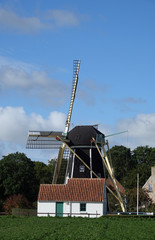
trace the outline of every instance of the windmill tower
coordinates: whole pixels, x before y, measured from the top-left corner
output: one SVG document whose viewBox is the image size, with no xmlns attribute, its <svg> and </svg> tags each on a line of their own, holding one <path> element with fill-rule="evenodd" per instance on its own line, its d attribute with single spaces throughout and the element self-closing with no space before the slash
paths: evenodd
<svg viewBox="0 0 155 240">
<path fill-rule="evenodd" d="M 116 191 L 116 195 L 107 185 L 106 188 L 116 197 L 120 204 L 123 212 L 125 211 L 124 205 L 117 184 L 107 153 L 104 147 L 106 144 L 108 147 L 108 143 L 105 140 L 105 135 L 99 131 L 93 126 L 77 126 L 70 131 L 69 129 L 75 96 L 77 87 L 79 71 L 81 60 L 73 60 L 73 78 L 72 91 L 70 105 L 67 119 L 64 132 L 48 131 L 29 131 L 27 143 L 27 148 L 40 149 L 55 149 L 59 148 L 59 152 L 52 183 L 55 184 L 57 183 L 60 172 L 62 161 L 65 157 L 68 161 L 65 181 L 66 183 L 68 178 L 106 178 L 105 169 L 107 170 L 110 177 L 113 185 Z"/>
<path fill-rule="evenodd" d="M 73 154 L 72 151 L 70 156 L 67 170 L 66 175 L 69 178 L 92 178 L 97 177 L 92 173 L 95 172 L 99 178 L 105 178 L 104 167 L 103 161 L 102 160 L 97 149 L 96 148 L 92 143 L 92 138 L 93 136 L 96 140 L 99 139 L 105 142 L 105 138 L 104 134 L 97 130 L 96 127 L 89 125 L 91 126 L 77 126 L 74 128 L 69 132 L 67 137 L 69 141 L 68 145 L 70 146 L 70 147 L 74 152 Z M 74 153 L 75 153 L 82 159 L 84 159 L 85 165 L 86 163 L 88 167 L 89 165 L 89 168 L 87 167 L 82 163 Z"/>
</svg>

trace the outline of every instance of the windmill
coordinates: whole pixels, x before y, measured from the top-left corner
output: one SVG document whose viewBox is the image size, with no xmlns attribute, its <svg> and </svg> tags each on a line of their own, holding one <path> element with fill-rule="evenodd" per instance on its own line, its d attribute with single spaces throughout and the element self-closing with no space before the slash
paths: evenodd
<svg viewBox="0 0 155 240">
<path fill-rule="evenodd" d="M 77 87 L 79 71 L 81 60 L 73 60 L 73 78 L 72 91 L 69 110 L 67 118 L 64 132 L 48 131 L 29 131 L 27 143 L 27 148 L 40 149 L 54 149 L 59 148 L 58 158 L 55 169 L 52 183 L 55 184 L 57 183 L 63 158 L 67 158 L 68 162 L 66 170 L 66 174 L 65 181 L 66 183 L 68 178 L 106 178 L 105 169 L 107 170 L 110 177 L 113 185 L 116 191 L 116 195 L 106 184 L 106 188 L 116 197 L 120 204 L 123 212 L 125 211 L 123 201 L 112 168 L 105 146 L 109 148 L 108 141 L 105 141 L 105 135 L 98 130 L 95 126 L 77 126 L 70 131 L 69 129 L 75 96 Z"/>
</svg>

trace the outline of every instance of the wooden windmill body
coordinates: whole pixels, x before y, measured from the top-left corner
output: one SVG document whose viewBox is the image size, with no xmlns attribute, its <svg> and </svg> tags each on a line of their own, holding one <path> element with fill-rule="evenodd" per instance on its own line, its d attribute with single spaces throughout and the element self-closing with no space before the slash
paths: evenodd
<svg viewBox="0 0 155 240">
<path fill-rule="evenodd" d="M 81 159 L 84 159 L 85 163 L 96 173 L 98 177 L 103 178 L 105 178 L 104 167 L 103 161 L 102 160 L 96 148 L 92 143 L 92 136 L 96 139 L 100 137 L 103 141 L 104 143 L 104 135 L 93 126 L 77 126 L 71 130 L 68 134 L 68 139 L 70 140 L 68 145 L 71 147 L 74 152 L 73 154 L 72 152 L 69 160 L 67 172 L 67 177 L 70 178 L 93 178 L 95 177 L 91 170 L 90 170 L 74 155 L 75 152 Z"/>
</svg>

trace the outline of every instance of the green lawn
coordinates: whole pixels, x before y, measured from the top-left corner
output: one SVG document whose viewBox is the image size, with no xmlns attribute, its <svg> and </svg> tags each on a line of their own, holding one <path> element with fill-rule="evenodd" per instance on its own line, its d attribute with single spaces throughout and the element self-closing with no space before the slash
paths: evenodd
<svg viewBox="0 0 155 240">
<path fill-rule="evenodd" d="M 54 218 L 50 217 L 20 217 L 2 216 L 0 219 L 0 240 L 64 240 L 96 240 L 100 239 L 123 240 L 138 240 L 136 239 L 143 240 L 147 239 L 150 240 L 155 240 L 155 218 L 147 217 L 104 217 L 96 219 L 84 218 L 64 218 L 58 217 Z"/>
</svg>

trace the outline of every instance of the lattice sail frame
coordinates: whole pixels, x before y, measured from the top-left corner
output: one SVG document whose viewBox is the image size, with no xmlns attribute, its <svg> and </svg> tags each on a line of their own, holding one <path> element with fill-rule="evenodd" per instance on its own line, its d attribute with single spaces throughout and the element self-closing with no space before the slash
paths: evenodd
<svg viewBox="0 0 155 240">
<path fill-rule="evenodd" d="M 59 136 L 65 139 L 64 134 L 63 132 L 57 131 L 29 131 L 28 136 L 26 148 L 31 149 L 59 149 L 62 144 L 60 141 L 58 141 L 56 137 Z"/>
</svg>

